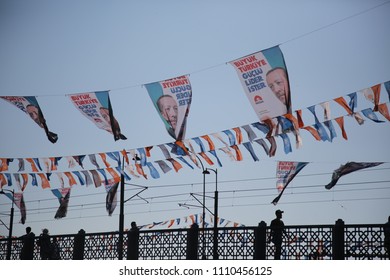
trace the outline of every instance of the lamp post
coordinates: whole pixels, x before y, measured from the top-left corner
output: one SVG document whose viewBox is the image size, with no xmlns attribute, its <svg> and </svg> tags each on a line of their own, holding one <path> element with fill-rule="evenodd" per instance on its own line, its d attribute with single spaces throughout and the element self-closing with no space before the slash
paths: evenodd
<svg viewBox="0 0 390 280">
<path fill-rule="evenodd" d="M 12 237 L 13 226 L 14 212 L 14 190 L 1 189 L 0 194 L 4 194 L 5 196 L 5 191 L 12 193 L 12 203 L 10 217 L 9 236 L 7 244 L 7 253 L 6 258 L 7 260 L 11 260 L 11 255 Z"/>
<path fill-rule="evenodd" d="M 203 172 L 206 174 L 210 174 L 209 170 L 210 171 L 212 171 L 215 173 L 216 179 L 215 183 L 214 202 L 214 218 L 213 233 L 213 259 L 217 259 L 219 258 L 218 253 L 218 184 L 217 186 L 218 178 L 218 174 L 217 169 L 205 168 L 207 169 Z"/>
<path fill-rule="evenodd" d="M 117 249 L 118 249 L 118 259 L 121 260 L 123 259 L 123 249 L 124 229 L 124 203 L 129 200 L 128 198 L 125 202 L 124 195 L 125 190 L 124 187 L 125 183 L 124 170 L 124 159 L 125 155 L 123 155 L 122 160 L 122 169 L 120 181 L 120 203 L 119 224 L 119 237 Z M 133 159 L 135 161 L 141 160 L 140 159 L 137 154 L 136 154 Z M 128 153 L 127 151 L 126 154 Z M 145 187 L 144 190 L 146 189 Z"/>
</svg>

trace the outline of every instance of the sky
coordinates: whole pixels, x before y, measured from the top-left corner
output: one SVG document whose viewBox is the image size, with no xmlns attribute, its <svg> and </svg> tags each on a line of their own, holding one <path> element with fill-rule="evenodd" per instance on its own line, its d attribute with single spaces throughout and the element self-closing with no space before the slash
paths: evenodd
<svg viewBox="0 0 390 280">
<path fill-rule="evenodd" d="M 293 110 L 303 109 L 309 123 L 314 123 L 306 108 L 350 94 L 390 80 L 390 39 L 388 35 L 390 2 L 381 0 L 295 1 L 257 1 L 253 0 L 221 1 L 13 1 L 1 0 L 0 5 L 0 96 L 36 96 L 51 131 L 58 133 L 59 139 L 54 145 L 48 141 L 44 132 L 25 114 L 4 100 L 0 100 L 0 158 L 37 158 L 95 154 L 157 145 L 172 142 L 143 85 L 188 74 L 192 87 L 192 102 L 187 125 L 187 139 L 257 122 L 257 117 L 246 96 L 235 70 L 228 62 L 259 51 L 278 45 L 283 53 L 289 76 Z M 389 161 L 390 151 L 387 140 L 390 135 L 389 122 L 375 123 L 367 119 L 361 126 L 351 117 L 345 117 L 345 124 L 348 140 L 342 139 L 340 129 L 336 127 L 338 136 L 331 142 L 316 141 L 307 131 L 302 131 L 303 146 L 298 150 L 294 145 L 291 153 L 285 154 L 281 139 L 277 139 L 278 149 L 274 157 L 267 157 L 258 145 L 253 147 L 260 160 L 255 162 L 242 146 L 243 162 L 232 161 L 219 150 L 219 154 L 223 167 L 204 165 L 217 170 L 218 176 L 213 173 L 206 176 L 206 206 L 212 210 L 216 178 L 220 198 L 219 217 L 249 226 L 256 226 L 261 220 L 270 223 L 276 209 L 283 209 L 285 225 L 333 224 L 339 218 L 347 224 L 384 223 L 390 214 Z M 26 224 L 20 224 L 20 210 L 15 209 L 14 236 L 22 235 L 26 226 L 31 226 L 36 235 L 45 227 L 53 234 L 76 233 L 81 227 L 88 232 L 118 231 L 119 204 L 112 216 L 108 215 L 105 208 L 106 191 L 103 187 L 73 186 L 67 216 L 59 220 L 53 219 L 59 203 L 51 191 L 29 184 L 24 192 L 27 211 Z M 139 196 L 125 203 L 125 227 L 129 229 L 131 220 L 141 225 L 185 217 L 202 212 L 200 205 L 190 194 L 201 197 L 203 188 L 202 170 L 184 167 L 178 172 L 172 171 L 156 179 L 133 178 L 129 183 L 148 188 Z M 127 140 L 114 141 L 112 135 L 98 128 L 75 109 L 67 94 L 109 90 L 114 114 Z M 276 207 L 270 203 L 276 195 L 276 166 L 278 161 L 301 161 L 309 163 L 288 187 Z M 348 161 L 369 162 L 386 162 L 380 166 L 345 175 L 331 191 L 323 187 L 330 182 L 333 171 Z M 11 202 L 5 196 L 0 196 L 0 219 L 7 225 Z M 135 195 L 140 187 L 126 184 L 125 199 Z M 360 96 L 358 107 L 363 110 L 373 105 Z M 332 104 L 333 116 L 346 115 L 344 110 Z M 0 224 L 0 235 L 8 235 L 6 227 Z M 61 187 L 53 176 L 52 189 Z M 389 102 L 384 90 L 380 101 Z M 151 153 L 157 157 L 159 152 L 156 146 Z M 62 160 L 62 168 L 66 171 L 66 163 Z M 178 204 L 192 205 L 187 208 Z"/>
</svg>

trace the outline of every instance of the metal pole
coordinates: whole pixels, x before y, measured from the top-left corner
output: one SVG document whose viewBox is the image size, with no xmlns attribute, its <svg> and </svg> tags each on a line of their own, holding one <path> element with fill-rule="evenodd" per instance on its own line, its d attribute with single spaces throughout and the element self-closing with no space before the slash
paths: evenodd
<svg viewBox="0 0 390 280">
<path fill-rule="evenodd" d="M 5 194 L 4 190 L 5 191 L 10 191 L 8 192 L 12 193 L 12 203 L 10 217 L 9 235 L 7 245 L 7 249 L 6 258 L 7 260 L 11 260 L 11 256 L 12 238 L 13 228 L 14 210 L 14 190 L 10 190 L 2 189 L 0 193 Z"/>
<path fill-rule="evenodd" d="M 204 168 L 203 171 L 203 200 L 202 205 L 203 203 L 202 212 L 202 228 L 203 232 L 202 249 L 202 259 L 206 259 L 205 250 L 205 237 L 206 239 L 205 232 L 205 197 L 205 175 Z M 203 168 L 203 164 L 202 167 Z"/>
<path fill-rule="evenodd" d="M 121 260 L 123 259 L 123 245 L 124 225 L 124 176 L 123 172 L 124 164 L 124 158 L 123 156 L 122 163 L 122 169 L 120 185 L 120 205 L 119 224 L 119 239 L 117 248 L 118 250 L 118 259 Z"/>
<path fill-rule="evenodd" d="M 219 258 L 218 253 L 218 195 L 217 180 L 218 182 L 217 173 L 217 168 L 215 171 L 216 177 L 216 181 L 214 199 L 214 225 L 213 244 L 213 259 L 217 259 Z"/>
</svg>

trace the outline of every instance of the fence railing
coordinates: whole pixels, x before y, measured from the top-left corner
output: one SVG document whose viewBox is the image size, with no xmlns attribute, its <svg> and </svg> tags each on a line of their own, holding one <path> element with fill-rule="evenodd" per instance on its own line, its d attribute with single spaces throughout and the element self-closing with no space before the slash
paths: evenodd
<svg viewBox="0 0 390 280">
<path fill-rule="evenodd" d="M 242 227 L 220 228 L 216 231 L 212 228 L 200 229 L 196 227 L 190 229 L 142 230 L 138 232 L 127 232 L 124 236 L 123 248 L 124 258 L 131 259 L 156 260 L 207 259 L 241 260 L 246 259 L 273 259 L 275 248 L 272 242 L 268 242 L 270 229 L 265 222 L 261 222 L 257 227 Z M 283 241 L 281 259 L 291 260 L 302 259 L 388 259 L 389 255 L 384 246 L 384 236 L 383 225 L 379 224 L 351 225 L 344 225 L 343 220 L 339 220 L 333 225 L 285 226 L 286 234 Z M 118 260 L 119 232 L 103 232 L 101 233 L 94 233 L 59 235 L 51 236 L 56 239 L 59 246 L 61 259 Z M 12 242 L 10 259 L 15 260 L 19 259 L 23 241 L 19 238 L 13 238 Z M 1 238 L 0 243 L 0 260 L 6 260 L 8 238 Z M 34 259 L 40 259 L 39 247 L 35 241 Z M 217 232 L 217 245 L 214 244 L 214 236 Z"/>
</svg>

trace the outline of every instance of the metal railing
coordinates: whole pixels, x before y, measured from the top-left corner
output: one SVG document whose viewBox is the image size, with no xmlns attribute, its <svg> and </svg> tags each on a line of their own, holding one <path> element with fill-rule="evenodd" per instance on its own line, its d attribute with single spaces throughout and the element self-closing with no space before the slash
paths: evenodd
<svg viewBox="0 0 390 280">
<path fill-rule="evenodd" d="M 346 225 L 340 220 L 334 225 L 285 226 L 286 234 L 283 242 L 281 259 L 291 260 L 322 259 L 374 259 L 381 260 L 389 258 L 384 246 L 384 237 L 383 224 Z M 212 228 L 200 229 L 141 230 L 133 237 L 130 232 L 124 235 L 123 248 L 124 259 L 163 260 L 200 259 L 204 251 L 205 259 L 213 259 L 214 230 Z M 268 243 L 270 228 L 263 222 L 256 227 L 244 227 L 218 228 L 217 239 L 218 243 L 217 258 L 226 260 L 231 259 L 273 259 L 275 249 L 273 243 Z M 100 260 L 118 260 L 119 232 L 103 232 L 101 233 L 87 233 L 80 236 L 76 234 L 51 236 L 56 239 L 60 249 L 60 256 L 62 260 L 77 259 Z M 19 259 L 23 241 L 19 238 L 12 238 L 11 260 Z M 0 260 L 6 260 L 7 244 L 8 238 L 0 238 Z M 34 259 L 40 259 L 39 247 L 35 241 Z M 191 250 L 196 253 L 190 255 Z M 75 256 L 78 251 L 79 257 Z"/>
</svg>

